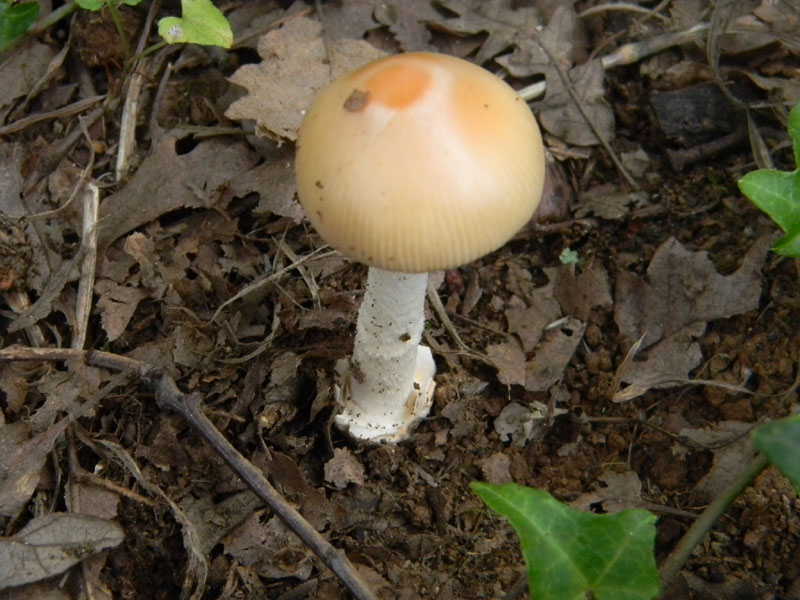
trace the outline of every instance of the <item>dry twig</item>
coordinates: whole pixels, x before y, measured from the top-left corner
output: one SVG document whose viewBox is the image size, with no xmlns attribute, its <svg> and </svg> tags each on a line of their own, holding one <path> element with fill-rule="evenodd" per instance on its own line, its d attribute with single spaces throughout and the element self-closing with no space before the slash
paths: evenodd
<svg viewBox="0 0 800 600">
<path fill-rule="evenodd" d="M 47 361 L 84 360 L 88 365 L 131 373 L 154 388 L 156 398 L 160 405 L 176 412 L 206 440 L 225 462 L 247 485 L 334 573 L 351 594 L 358 600 L 375 600 L 375 596 L 362 579 L 343 551 L 335 548 L 314 529 L 290 503 L 271 485 L 262 472 L 240 454 L 216 428 L 203 412 L 200 396 L 196 394 L 183 394 L 171 377 L 155 366 L 135 359 L 111 353 L 92 350 L 85 351 L 55 348 L 42 349 L 14 346 L 0 350 L 0 363 L 14 361 Z"/>
</svg>

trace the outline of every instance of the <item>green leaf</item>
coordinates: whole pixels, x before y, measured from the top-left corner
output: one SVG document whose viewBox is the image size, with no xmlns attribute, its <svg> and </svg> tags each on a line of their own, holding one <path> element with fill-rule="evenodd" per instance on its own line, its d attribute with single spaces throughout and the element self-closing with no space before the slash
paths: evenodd
<svg viewBox="0 0 800 600">
<path fill-rule="evenodd" d="M 767 457 L 791 482 L 798 494 L 800 494 L 800 414 L 791 417 L 759 426 L 754 432 L 753 440 L 755 447 Z"/>
<path fill-rule="evenodd" d="M 233 41 L 233 35 L 230 24 L 221 11 L 208 0 L 181 0 L 182 10 L 182 18 L 168 17 L 161 19 L 158 24 L 158 32 L 168 44 L 181 43 L 190 43 L 219 46 L 225 48 L 230 48 Z"/>
<path fill-rule="evenodd" d="M 75 0 L 75 3 L 82 9 L 93 11 L 97 11 L 109 4 L 124 4 L 130 6 L 134 6 L 140 4 L 142 0 Z"/>
<path fill-rule="evenodd" d="M 101 9 L 107 2 L 106 0 L 75 0 L 75 3 L 81 8 L 85 10 L 93 11 L 97 11 Z"/>
<path fill-rule="evenodd" d="M 796 167 L 800 170 L 800 99 L 798 101 L 790 112 L 788 123 L 788 131 L 793 141 L 793 147 Z"/>
<path fill-rule="evenodd" d="M 559 260 L 562 264 L 566 265 L 571 264 L 577 264 L 579 261 L 579 254 L 575 251 L 570 248 L 564 248 L 559 256 Z"/>
<path fill-rule="evenodd" d="M 654 556 L 655 526 L 656 517 L 647 511 L 636 509 L 625 510 L 615 514 L 599 515 L 578 511 L 556 500 L 544 491 L 511 484 L 502 485 L 474 482 L 470 486 L 489 507 L 507 518 L 519 536 L 528 572 L 531 597 L 535 599 L 558 600 L 650 600 L 659 594 L 660 584 Z"/>
<path fill-rule="evenodd" d="M 776 252 L 791 256 L 800 256 L 800 243 L 797 239 L 800 234 L 800 170 L 785 172 L 769 169 L 763 169 L 746 174 L 739 182 L 739 188 L 755 205 L 769 215 L 787 235 L 778 241 L 773 248 Z"/>
<path fill-rule="evenodd" d="M 26 34 L 29 29 L 36 19 L 39 13 L 39 2 L 24 2 L 14 5 L 9 5 L 8 1 L 4 0 L 0 2 L 0 52 L 4 51 L 10 46 Z"/>
<path fill-rule="evenodd" d="M 791 173 L 770 169 L 763 169 L 746 174 L 738 183 L 741 192 L 759 208 L 770 216 L 786 235 L 774 244 L 773 249 L 776 253 L 800 258 L 800 99 L 790 112 L 787 127 L 793 143 L 794 156 L 797 169 Z"/>
</svg>

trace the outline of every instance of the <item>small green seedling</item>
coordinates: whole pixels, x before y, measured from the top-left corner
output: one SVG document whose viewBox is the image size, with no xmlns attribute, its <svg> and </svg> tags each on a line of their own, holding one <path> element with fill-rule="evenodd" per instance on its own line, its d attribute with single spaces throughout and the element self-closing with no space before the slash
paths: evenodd
<svg viewBox="0 0 800 600">
<path fill-rule="evenodd" d="M 107 6 L 112 6 L 120 4 L 124 4 L 130 6 L 134 6 L 139 4 L 142 0 L 75 0 L 75 2 L 81 9 L 92 11 L 98 11 Z"/>
<path fill-rule="evenodd" d="M 768 215 L 786 234 L 774 244 L 773 249 L 776 253 L 793 257 L 800 257 L 800 100 L 789 114 L 788 130 L 792 139 L 796 170 L 787 172 L 770 169 L 762 169 L 748 173 L 738 183 L 740 190 L 747 198 Z"/>
<path fill-rule="evenodd" d="M 14 4 L 9 0 L 0 0 L 0 54 L 23 37 L 33 24 L 39 13 L 39 3 L 34 1 Z"/>
<path fill-rule="evenodd" d="M 473 481 L 471 488 L 492 509 L 507 518 L 519 537 L 527 569 L 531 597 L 535 599 L 560 600 L 653 600 L 660 592 L 660 582 L 654 555 L 656 516 L 642 509 L 627 509 L 614 514 L 597 515 L 576 510 L 558 501 L 546 492 L 513 484 L 497 485 Z"/>
<path fill-rule="evenodd" d="M 233 34 L 230 24 L 222 12 L 208 0 L 181 0 L 182 12 L 182 18 L 168 17 L 161 19 L 158 24 L 158 32 L 168 44 L 183 43 L 192 43 L 204 45 L 212 45 L 230 49 L 233 42 Z"/>
<path fill-rule="evenodd" d="M 84 10 L 93 11 L 99 11 L 104 8 L 107 8 L 117 31 L 126 58 L 130 58 L 131 54 L 130 44 L 117 12 L 117 6 L 123 4 L 130 6 L 134 6 L 140 3 L 142 0 L 75 0 L 75 4 Z"/>
<path fill-rule="evenodd" d="M 800 414 L 794 416 L 762 425 L 754 430 L 753 441 L 755 447 L 767 457 L 771 463 L 777 467 L 791 482 L 798 494 L 800 494 Z"/>
<path fill-rule="evenodd" d="M 158 22 L 158 32 L 167 44 L 190 43 L 219 46 L 225 48 L 230 48 L 233 42 L 233 33 L 229 22 L 221 11 L 209 0 L 181 0 L 182 18 L 174 17 L 165 17 Z M 86 10 L 96 11 L 108 6 L 116 25 L 118 22 L 115 7 L 120 4 L 132 6 L 139 4 L 142 0 L 76 0 L 76 4 Z M 122 38 L 125 37 L 119 25 L 117 28 Z"/>
<path fill-rule="evenodd" d="M 563 265 L 576 264 L 579 262 L 580 258 L 578 253 L 570 248 L 567 247 L 563 249 L 559 256 L 559 260 Z"/>
</svg>

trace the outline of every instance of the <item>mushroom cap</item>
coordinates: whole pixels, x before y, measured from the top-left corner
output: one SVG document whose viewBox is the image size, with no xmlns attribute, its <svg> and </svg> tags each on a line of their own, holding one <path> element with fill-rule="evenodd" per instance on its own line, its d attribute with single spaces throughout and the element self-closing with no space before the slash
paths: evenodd
<svg viewBox="0 0 800 600">
<path fill-rule="evenodd" d="M 326 242 L 344 254 L 366 264 L 386 270 L 412 273 L 451 268 L 465 264 L 502 246 L 528 221 L 540 200 L 544 177 L 544 158 L 540 131 L 529 108 L 510 86 L 480 66 L 451 56 L 431 53 L 409 53 L 386 57 L 368 64 L 331 83 L 317 97 L 306 114 L 299 130 L 296 163 L 298 194 L 308 218 Z"/>
</svg>

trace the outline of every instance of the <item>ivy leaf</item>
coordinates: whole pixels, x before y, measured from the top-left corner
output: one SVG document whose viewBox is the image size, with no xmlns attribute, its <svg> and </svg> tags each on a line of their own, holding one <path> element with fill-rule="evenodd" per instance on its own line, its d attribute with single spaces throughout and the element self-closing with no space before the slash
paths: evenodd
<svg viewBox="0 0 800 600">
<path fill-rule="evenodd" d="M 800 102 L 799 100 L 790 113 L 788 123 L 788 130 L 793 142 L 793 147 L 797 169 L 791 172 L 787 172 L 770 169 L 760 169 L 747 174 L 739 180 L 738 184 L 741 191 L 750 201 L 767 214 L 787 234 L 773 245 L 773 249 L 776 253 L 800 258 Z"/>
<path fill-rule="evenodd" d="M 519 536 L 528 572 L 531 597 L 553 600 L 650 600 L 660 593 L 660 584 L 654 556 L 655 526 L 656 517 L 647 511 L 636 509 L 623 510 L 615 514 L 596 515 L 576 510 L 556 500 L 546 492 L 513 484 L 497 485 L 473 481 L 471 487 L 489 507 L 507 518 Z"/>
<path fill-rule="evenodd" d="M 775 243 L 773 250 L 780 254 L 791 256 L 800 256 L 800 170 L 785 172 L 769 169 L 762 169 L 747 174 L 739 182 L 739 188 L 757 207 L 769 215 L 772 220 L 783 230 L 786 235 Z"/>
<path fill-rule="evenodd" d="M 75 3 L 81 8 L 85 10 L 93 11 L 97 11 L 101 9 L 105 4 L 105 0 L 75 0 Z"/>
<path fill-rule="evenodd" d="M 796 166 L 800 171 L 800 101 L 799 99 L 794 108 L 790 111 L 787 129 L 793 141 L 793 148 Z"/>
<path fill-rule="evenodd" d="M 23 36 L 34 22 L 39 13 L 39 2 L 23 2 L 12 6 L 7 0 L 0 0 L 0 53 L 4 51 L 15 42 Z"/>
<path fill-rule="evenodd" d="M 791 417 L 759 426 L 755 431 L 753 437 L 753 442 L 756 448 L 761 452 L 790 480 L 796 491 L 800 494 L 800 414 Z"/>
<path fill-rule="evenodd" d="M 106 5 L 112 2 L 124 4 L 130 6 L 134 6 L 140 3 L 143 0 L 120 0 L 116 2 L 113 0 L 75 0 L 75 3 L 81 8 L 85 10 L 96 11 L 100 10 Z"/>
<path fill-rule="evenodd" d="M 182 18 L 168 17 L 161 19 L 158 24 L 158 32 L 168 44 L 183 43 L 190 43 L 219 46 L 225 48 L 230 48 L 233 42 L 233 35 L 230 24 L 222 12 L 212 4 L 210 0 L 181 0 L 182 12 Z"/>
</svg>

